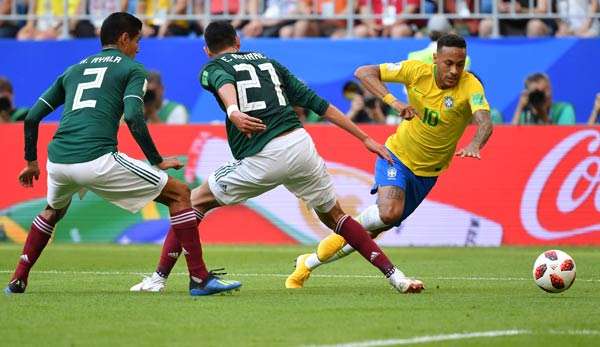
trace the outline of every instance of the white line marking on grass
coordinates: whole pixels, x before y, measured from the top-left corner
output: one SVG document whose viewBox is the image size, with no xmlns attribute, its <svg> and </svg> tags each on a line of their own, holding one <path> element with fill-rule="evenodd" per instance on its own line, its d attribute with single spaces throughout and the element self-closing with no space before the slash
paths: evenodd
<svg viewBox="0 0 600 347">
<path fill-rule="evenodd" d="M 41 274 L 70 275 L 93 275 L 114 276 L 137 275 L 146 275 L 152 272 L 148 271 L 79 271 L 57 270 L 41 270 L 39 271 L 33 270 L 34 273 Z M 531 278 L 499 277 L 423 277 L 415 276 L 419 278 L 435 280 L 468 281 L 531 281 Z M 383 276 L 373 275 L 362 275 L 340 274 L 313 274 L 312 277 L 329 278 L 375 278 L 379 279 Z M 227 275 L 245 277 L 288 277 L 290 274 L 266 273 L 229 273 Z M 585 279 L 577 278 L 577 282 L 600 282 L 600 279 Z M 187 276 L 188 272 L 173 272 L 172 275 Z M 0 270 L 0 273 L 13 273 L 13 270 Z"/>
<path fill-rule="evenodd" d="M 382 346 L 403 345 L 427 343 L 454 340 L 459 340 L 475 338 L 491 337 L 512 336 L 532 333 L 528 330 L 500 330 L 498 331 L 490 331 L 467 333 L 458 333 L 438 335 L 411 337 L 413 338 L 380 340 L 374 340 L 359 342 L 354 342 L 341 344 L 327 345 L 313 345 L 310 347 L 373 347 Z"/>
<path fill-rule="evenodd" d="M 400 339 L 372 340 L 365 341 L 326 345 L 310 345 L 306 347 L 373 347 L 399 345 L 419 344 L 455 340 L 459 340 L 477 338 L 488 338 L 508 336 L 545 334 L 560 335 L 573 335 L 600 336 L 600 331 L 594 330 L 549 330 L 545 333 L 540 331 L 525 330 L 512 329 L 514 330 L 504 330 L 464 333 L 458 333 L 422 336 Z"/>
</svg>

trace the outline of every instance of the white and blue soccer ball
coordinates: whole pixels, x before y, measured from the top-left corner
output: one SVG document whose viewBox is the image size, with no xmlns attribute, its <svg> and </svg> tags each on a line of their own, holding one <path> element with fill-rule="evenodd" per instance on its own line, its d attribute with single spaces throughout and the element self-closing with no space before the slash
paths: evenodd
<svg viewBox="0 0 600 347">
<path fill-rule="evenodd" d="M 574 282 L 576 277 L 576 265 L 572 257 L 560 250 L 548 250 L 539 255 L 536 260 L 533 267 L 533 277 L 536 284 L 543 290 L 547 292 L 554 293 L 562 292 L 570 288 Z"/>
</svg>

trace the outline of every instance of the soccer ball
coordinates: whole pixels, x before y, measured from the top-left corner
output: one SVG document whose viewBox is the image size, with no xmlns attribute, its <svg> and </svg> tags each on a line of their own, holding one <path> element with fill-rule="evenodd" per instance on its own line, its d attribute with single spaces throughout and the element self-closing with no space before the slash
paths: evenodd
<svg viewBox="0 0 600 347">
<path fill-rule="evenodd" d="M 533 267 L 533 277 L 536 284 L 544 291 L 552 293 L 558 293 L 566 290 L 572 286 L 576 276 L 576 266 L 574 260 L 565 252 L 558 250 L 548 250 L 539 255 L 536 260 Z"/>
</svg>

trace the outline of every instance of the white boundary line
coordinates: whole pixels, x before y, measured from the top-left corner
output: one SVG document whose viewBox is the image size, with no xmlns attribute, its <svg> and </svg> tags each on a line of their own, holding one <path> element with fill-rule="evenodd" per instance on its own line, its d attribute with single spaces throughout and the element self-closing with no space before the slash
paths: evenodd
<svg viewBox="0 0 600 347">
<path fill-rule="evenodd" d="M 62 275 L 88 275 L 111 276 L 147 275 L 151 272 L 135 271 L 74 271 L 52 270 L 43 270 L 39 271 L 33 270 L 33 273 L 39 274 Z M 502 277 L 429 277 L 422 277 L 416 276 L 419 278 L 437 280 L 460 281 L 532 281 L 532 278 Z M 374 275 L 361 275 L 339 274 L 313 274 L 312 277 L 329 278 L 364 278 L 382 278 L 382 276 Z M 231 276 L 248 277 L 288 277 L 290 274 L 266 273 L 227 273 Z M 577 278 L 577 282 L 596 282 L 600 283 L 600 279 L 585 279 Z M 172 275 L 187 276 L 187 272 L 173 272 Z M 13 273 L 13 270 L 0 270 L 1 274 Z"/>
<path fill-rule="evenodd" d="M 312 345 L 309 347 L 366 347 L 387 346 L 400 345 L 417 344 L 435 342 L 454 340 L 459 340 L 475 338 L 488 337 L 514 336 L 517 335 L 529 334 L 532 332 L 528 330 L 500 330 L 498 331 L 490 331 L 466 333 L 459 333 L 424 336 L 419 336 L 410 338 L 400 339 L 374 340 L 359 342 L 353 342 L 341 344 L 325 345 Z"/>
<path fill-rule="evenodd" d="M 419 336 L 401 339 L 371 340 L 359 342 L 354 342 L 338 344 L 322 345 L 310 345 L 306 347 L 368 347 L 391 346 L 428 343 L 455 340 L 462 340 L 476 338 L 489 338 L 509 336 L 543 334 L 545 333 L 528 330 L 522 330 L 514 329 L 512 330 L 501 330 L 477 332 L 444 334 L 437 335 Z M 545 334 L 560 335 L 600 336 L 600 331 L 592 330 L 548 330 Z"/>
</svg>

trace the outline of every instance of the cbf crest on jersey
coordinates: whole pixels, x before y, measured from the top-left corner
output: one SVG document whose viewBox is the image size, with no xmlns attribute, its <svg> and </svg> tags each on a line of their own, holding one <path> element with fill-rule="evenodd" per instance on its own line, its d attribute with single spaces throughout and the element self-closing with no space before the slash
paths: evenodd
<svg viewBox="0 0 600 347">
<path fill-rule="evenodd" d="M 387 169 L 387 173 L 388 179 L 395 180 L 397 175 L 397 169 L 394 167 L 390 167 Z"/>
<path fill-rule="evenodd" d="M 447 96 L 443 98 L 443 103 L 446 108 L 452 108 L 454 105 L 454 101 L 452 97 L 451 96 Z"/>
</svg>

